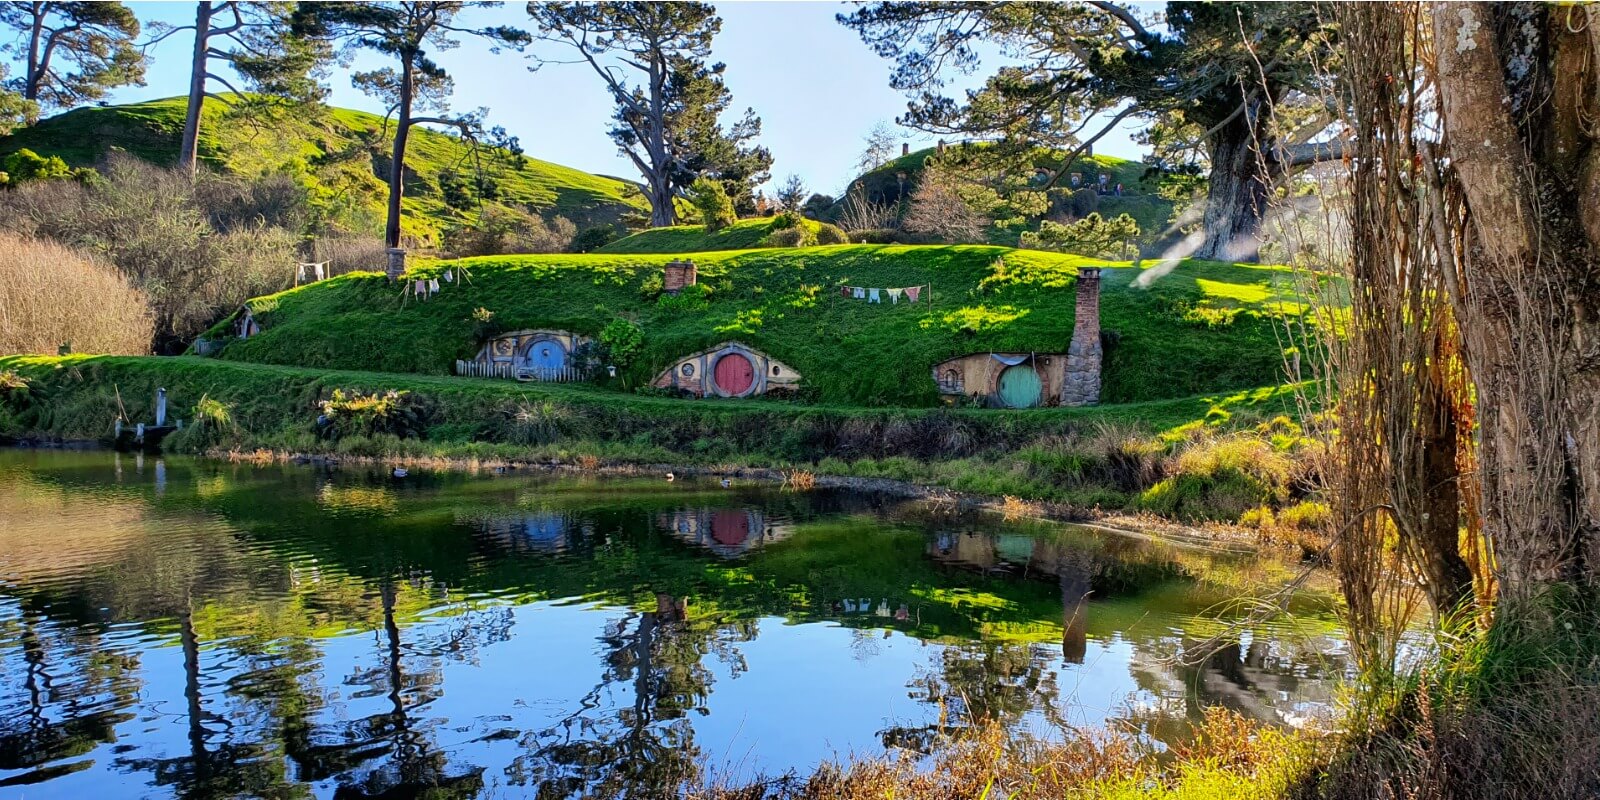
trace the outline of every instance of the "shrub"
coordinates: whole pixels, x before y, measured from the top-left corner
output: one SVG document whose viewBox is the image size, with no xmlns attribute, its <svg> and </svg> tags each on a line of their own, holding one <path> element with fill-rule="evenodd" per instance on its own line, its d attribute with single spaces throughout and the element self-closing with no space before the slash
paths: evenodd
<svg viewBox="0 0 1600 800">
<path fill-rule="evenodd" d="M 0 262 L 0 353 L 26 353 L 55 354 L 63 344 L 70 343 L 73 351 L 109 354 L 148 354 L 154 334 L 154 322 L 146 295 L 135 288 L 115 268 L 53 242 L 27 239 L 0 231 L 0 252 L 7 254 Z"/>
<path fill-rule="evenodd" d="M 1021 236 L 1021 246 L 1025 248 L 1073 253 L 1102 258 L 1126 258 L 1136 252 L 1136 242 L 1141 234 L 1137 221 L 1126 213 L 1107 221 L 1096 212 L 1090 214 L 1075 222 L 1064 224 L 1046 220 L 1041 222 L 1039 232 L 1024 232 Z"/>
<path fill-rule="evenodd" d="M 774 216 L 770 225 L 770 230 L 775 231 L 794 228 L 802 226 L 803 220 L 800 214 L 794 211 L 785 211 Z"/>
<path fill-rule="evenodd" d="M 539 217 L 521 210 L 487 205 L 472 223 L 463 225 L 446 232 L 443 242 L 445 248 L 458 257 L 491 255 L 565 252 L 571 249 L 577 234 L 575 225 L 562 216 L 547 222 Z"/>
<path fill-rule="evenodd" d="M 135 287 L 145 292 L 155 319 L 156 340 L 161 350 L 172 350 L 207 327 L 222 312 L 233 310 L 249 298 L 281 290 L 288 285 L 301 250 L 298 232 L 270 225 L 263 215 L 249 222 L 241 218 L 238 204 L 209 210 L 187 173 L 158 168 L 131 158 L 112 158 L 103 179 L 85 183 L 58 181 L 27 184 L 0 195 L 0 225 L 18 233 L 101 254 Z M 216 227 L 217 220 L 235 226 L 226 230 Z"/>
<path fill-rule="evenodd" d="M 733 224 L 737 220 L 733 204 L 721 182 L 702 177 L 694 181 L 689 190 L 688 199 L 699 212 L 706 232 L 714 232 Z"/>
<path fill-rule="evenodd" d="M 867 229 L 856 230 L 849 233 L 850 241 L 854 243 L 867 244 L 891 244 L 897 241 L 898 230 L 890 228 Z"/>
<path fill-rule="evenodd" d="M 811 240 L 810 232 L 802 228 L 788 228 L 774 231 L 766 236 L 763 240 L 763 244 L 768 247 L 797 247 L 806 246 Z"/>
<path fill-rule="evenodd" d="M 1250 509 L 1282 502 L 1287 496 L 1292 467 L 1290 457 L 1259 438 L 1248 435 L 1229 435 L 1218 437 L 1203 436 L 1184 447 L 1171 461 L 1167 468 L 1168 476 L 1141 494 L 1139 504 L 1143 509 L 1167 516 L 1184 519 L 1238 520 Z"/>
<path fill-rule="evenodd" d="M 327 262 L 326 273 L 329 277 L 353 271 L 382 271 L 386 268 L 387 248 L 382 238 L 377 236 L 352 234 L 332 234 L 314 238 L 309 244 L 308 260 L 314 262 Z"/>
<path fill-rule="evenodd" d="M 322 416 L 319 420 L 319 433 L 326 438 L 341 439 L 350 436 L 364 436 L 389 435 L 401 438 L 425 438 L 430 414 L 425 401 L 410 392 L 393 390 L 367 395 L 356 393 L 346 394 L 340 389 L 334 389 L 329 398 L 321 403 Z"/>
<path fill-rule="evenodd" d="M 1325 526 L 1331 517 L 1331 509 L 1327 504 L 1310 501 L 1303 501 L 1278 512 L 1276 517 L 1277 523 L 1283 526 L 1303 531 L 1316 531 Z"/>
<path fill-rule="evenodd" d="M 607 225 L 584 228 L 573 239 L 571 245 L 571 251 L 575 253 L 587 253 L 604 246 L 617 238 L 618 234 L 614 226 Z"/>
<path fill-rule="evenodd" d="M 612 363 L 620 368 L 630 365 L 637 356 L 643 345 L 643 332 L 636 323 L 623 319 L 616 319 L 606 325 L 600 332 L 598 339 L 601 344 L 607 348 Z"/>
<path fill-rule="evenodd" d="M 0 172 L 7 174 L 9 185 L 16 185 L 28 182 L 66 178 L 72 176 L 72 171 L 59 156 L 42 157 L 31 150 L 23 148 L 0 160 Z"/>
<path fill-rule="evenodd" d="M 849 243 L 850 239 L 844 230 L 830 223 L 820 223 L 815 236 L 816 243 L 820 245 L 833 245 Z"/>
</svg>

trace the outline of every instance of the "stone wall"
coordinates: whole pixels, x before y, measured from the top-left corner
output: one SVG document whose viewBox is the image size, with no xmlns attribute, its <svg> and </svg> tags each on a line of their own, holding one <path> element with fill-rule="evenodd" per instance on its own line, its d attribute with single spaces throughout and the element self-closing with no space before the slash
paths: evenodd
<svg viewBox="0 0 1600 800">
<path fill-rule="evenodd" d="M 1101 269 L 1092 267 L 1080 268 L 1078 275 L 1074 330 L 1068 350 L 1060 396 L 1061 404 L 1067 406 L 1097 405 L 1100 399 L 1103 352 L 1101 341 L 1099 309 Z"/>
</svg>

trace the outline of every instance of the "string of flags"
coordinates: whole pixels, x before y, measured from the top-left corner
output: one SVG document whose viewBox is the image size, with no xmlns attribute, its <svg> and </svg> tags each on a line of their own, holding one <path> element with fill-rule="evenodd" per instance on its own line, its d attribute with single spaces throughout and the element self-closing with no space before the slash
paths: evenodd
<svg viewBox="0 0 1600 800">
<path fill-rule="evenodd" d="M 891 304 L 897 304 L 903 300 L 910 303 L 917 303 L 924 291 L 930 289 L 931 285 L 919 285 L 921 286 L 885 288 L 846 286 L 841 286 L 841 296 L 847 299 L 864 300 L 869 303 L 882 303 L 886 295 Z"/>
</svg>

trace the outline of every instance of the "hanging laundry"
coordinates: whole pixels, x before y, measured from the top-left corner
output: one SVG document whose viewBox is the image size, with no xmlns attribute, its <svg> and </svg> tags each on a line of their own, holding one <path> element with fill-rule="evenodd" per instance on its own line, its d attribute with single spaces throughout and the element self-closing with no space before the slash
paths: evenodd
<svg viewBox="0 0 1600 800">
<path fill-rule="evenodd" d="M 881 290 L 877 288 L 870 288 L 868 291 L 868 303 L 881 303 Z"/>
<path fill-rule="evenodd" d="M 414 294 L 420 299 L 424 299 L 426 292 L 426 285 L 424 281 L 418 278 L 414 283 L 413 288 Z"/>
<path fill-rule="evenodd" d="M 302 282 L 306 281 L 306 275 L 305 264 L 300 264 L 297 269 L 297 281 Z"/>
<path fill-rule="evenodd" d="M 440 285 L 438 279 L 429 279 L 429 289 L 430 293 L 438 293 L 440 290 Z"/>
<path fill-rule="evenodd" d="M 841 296 L 845 298 L 852 298 L 852 292 L 851 287 L 847 286 L 841 286 Z"/>
<path fill-rule="evenodd" d="M 889 288 L 888 291 L 893 304 L 898 304 L 899 300 L 905 290 L 901 288 Z"/>
<path fill-rule="evenodd" d="M 323 280 L 325 276 L 324 267 L 325 262 L 314 265 L 314 274 L 316 280 Z"/>
<path fill-rule="evenodd" d="M 453 281 L 453 270 L 447 269 L 444 275 L 444 280 L 448 283 Z"/>
<path fill-rule="evenodd" d="M 863 299 L 867 297 L 866 289 L 859 287 L 852 287 L 852 296 L 856 299 Z"/>
<path fill-rule="evenodd" d="M 905 291 L 908 298 L 908 302 L 913 303 L 918 302 L 918 298 L 922 289 L 921 286 L 907 287 Z"/>
</svg>

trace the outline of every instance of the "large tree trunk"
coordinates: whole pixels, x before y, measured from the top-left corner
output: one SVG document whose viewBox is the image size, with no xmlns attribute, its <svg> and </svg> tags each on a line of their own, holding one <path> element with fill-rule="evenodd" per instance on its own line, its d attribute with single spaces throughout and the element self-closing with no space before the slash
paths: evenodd
<svg viewBox="0 0 1600 800">
<path fill-rule="evenodd" d="M 387 248 L 399 248 L 401 237 L 401 221 L 404 174 L 404 162 L 409 133 L 412 123 L 412 104 L 415 87 L 414 58 L 410 55 L 402 56 L 401 81 L 397 113 L 397 127 L 393 144 L 390 172 L 385 235 L 385 240 Z"/>
<path fill-rule="evenodd" d="M 1600 575 L 1600 291 L 1596 255 L 1600 245 L 1600 225 L 1588 224 L 1600 200 L 1593 177 L 1600 169 L 1600 152 L 1591 129 L 1569 122 L 1594 116 L 1599 10 L 1540 5 L 1436 3 L 1432 9 L 1441 113 L 1448 154 L 1466 202 L 1467 224 L 1460 260 L 1461 279 L 1452 292 L 1463 326 L 1467 359 L 1478 389 L 1485 533 L 1494 547 L 1503 597 L 1535 596 L 1552 583 L 1588 583 Z M 1587 26 L 1569 23 L 1573 14 L 1587 15 Z"/>
<path fill-rule="evenodd" d="M 29 45 L 24 80 L 23 98 L 32 101 L 37 101 L 43 74 L 40 62 L 40 47 L 43 35 L 43 24 L 46 12 L 46 4 L 42 2 L 30 3 L 32 18 L 29 37 Z"/>
<path fill-rule="evenodd" d="M 1207 142 L 1211 164 L 1202 225 L 1204 240 L 1193 256 L 1201 258 L 1229 261 L 1254 261 L 1259 250 L 1262 221 L 1268 207 L 1269 193 L 1275 176 L 1257 146 L 1268 146 L 1267 133 L 1252 129 L 1252 119 L 1259 119 L 1265 115 L 1245 113 L 1216 129 Z"/>
<path fill-rule="evenodd" d="M 192 55 L 189 93 L 178 164 L 193 177 L 197 172 L 198 149 L 198 137 L 205 99 L 208 63 L 209 34 L 213 11 L 211 0 L 201 0 L 197 5 L 194 46 Z"/>
</svg>

